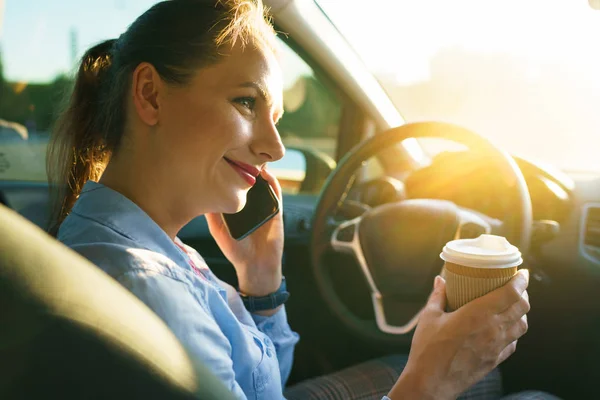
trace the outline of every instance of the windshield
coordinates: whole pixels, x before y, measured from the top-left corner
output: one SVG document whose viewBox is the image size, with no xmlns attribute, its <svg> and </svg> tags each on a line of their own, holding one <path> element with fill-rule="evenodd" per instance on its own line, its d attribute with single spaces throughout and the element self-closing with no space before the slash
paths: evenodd
<svg viewBox="0 0 600 400">
<path fill-rule="evenodd" d="M 407 122 L 434 120 L 456 123 L 481 134 L 511 153 L 536 161 L 550 164 L 568 171 L 600 171 L 600 44 L 600 12 L 590 7 L 600 2 L 580 0 L 509 0 L 498 2 L 475 0 L 371 0 L 352 7 L 339 0 L 317 0 L 320 6 L 355 49 L 385 89 Z M 425 150 L 440 149 L 427 142 Z"/>
</svg>

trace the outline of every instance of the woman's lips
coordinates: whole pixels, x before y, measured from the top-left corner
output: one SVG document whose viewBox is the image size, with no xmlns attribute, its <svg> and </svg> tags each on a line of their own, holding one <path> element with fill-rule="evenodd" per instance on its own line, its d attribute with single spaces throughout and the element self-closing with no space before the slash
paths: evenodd
<svg viewBox="0 0 600 400">
<path fill-rule="evenodd" d="M 256 168 L 246 164 L 228 159 L 229 158 L 224 158 L 231 167 L 238 172 L 239 175 L 252 187 L 256 182 L 256 177 L 261 171 Z"/>
</svg>

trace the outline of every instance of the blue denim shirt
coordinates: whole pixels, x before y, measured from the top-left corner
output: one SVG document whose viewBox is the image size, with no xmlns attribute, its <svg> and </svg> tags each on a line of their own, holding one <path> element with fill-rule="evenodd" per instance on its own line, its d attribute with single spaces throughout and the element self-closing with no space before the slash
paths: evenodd
<svg viewBox="0 0 600 400">
<path fill-rule="evenodd" d="M 299 336 L 290 329 L 284 307 L 273 316 L 265 317 L 251 314 L 245 309 L 237 291 L 217 278 L 208 268 L 199 254 L 178 239 L 174 242 L 146 213 L 126 197 L 103 185 L 90 181 L 84 187 L 72 211 L 60 227 L 58 239 L 94 263 L 138 297 L 167 324 L 187 350 L 192 359 L 202 360 L 239 399 L 283 399 L 282 391 L 292 366 L 294 348 Z"/>
</svg>

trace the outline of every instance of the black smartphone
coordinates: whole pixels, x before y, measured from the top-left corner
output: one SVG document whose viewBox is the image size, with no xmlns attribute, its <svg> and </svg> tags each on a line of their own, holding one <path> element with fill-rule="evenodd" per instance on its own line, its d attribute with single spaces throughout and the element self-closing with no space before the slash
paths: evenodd
<svg viewBox="0 0 600 400">
<path fill-rule="evenodd" d="M 237 240 L 242 240 L 276 215 L 280 210 L 280 203 L 275 193 L 267 181 L 259 175 L 253 187 L 248 191 L 246 205 L 240 212 L 233 214 L 222 214 L 224 222 L 228 229 L 231 236 Z"/>
</svg>

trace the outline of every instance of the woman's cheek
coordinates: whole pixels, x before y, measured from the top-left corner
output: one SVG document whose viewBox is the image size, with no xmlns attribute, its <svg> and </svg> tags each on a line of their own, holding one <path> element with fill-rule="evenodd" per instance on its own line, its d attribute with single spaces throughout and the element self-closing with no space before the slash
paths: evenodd
<svg viewBox="0 0 600 400">
<path fill-rule="evenodd" d="M 222 119 L 218 130 L 219 134 L 218 135 L 221 140 L 227 143 L 229 149 L 234 149 L 245 145 L 251 137 L 252 127 L 252 121 L 247 117 L 243 115 L 238 111 L 234 109 L 233 112 L 229 113 Z"/>
</svg>

